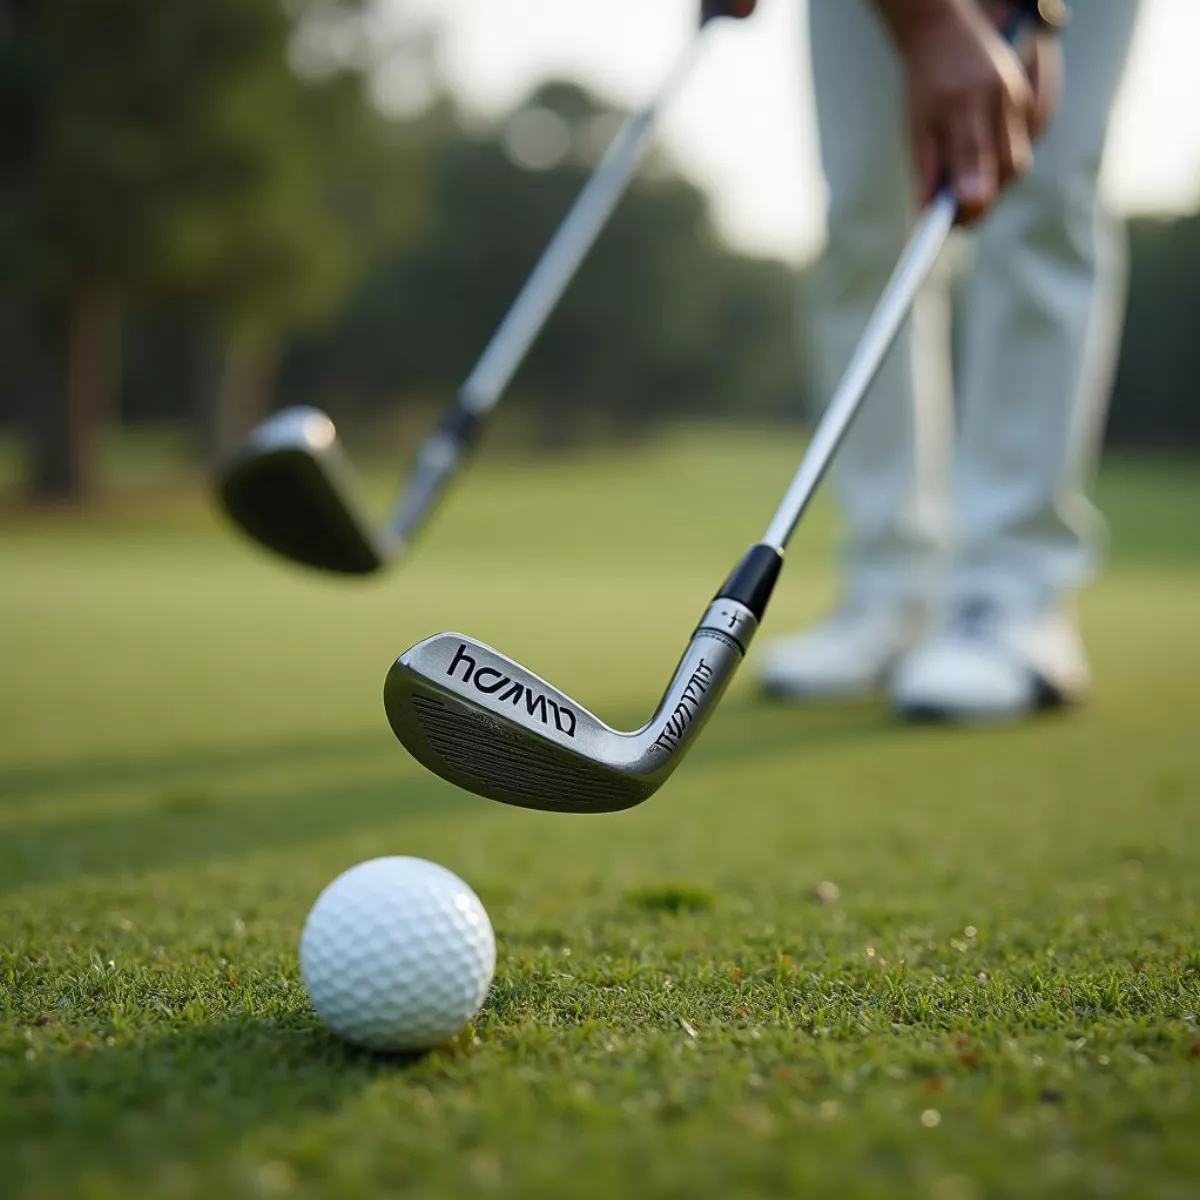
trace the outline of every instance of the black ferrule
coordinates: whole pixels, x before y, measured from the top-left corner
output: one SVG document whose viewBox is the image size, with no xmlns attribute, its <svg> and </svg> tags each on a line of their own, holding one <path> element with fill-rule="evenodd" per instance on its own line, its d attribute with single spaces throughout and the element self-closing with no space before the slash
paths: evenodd
<svg viewBox="0 0 1200 1200">
<path fill-rule="evenodd" d="M 452 405 L 445 413 L 438 427 L 439 433 L 451 439 L 461 447 L 467 448 L 473 445 L 481 425 L 480 414 L 464 407 L 460 401 Z"/>
<path fill-rule="evenodd" d="M 1031 21 L 1044 30 L 1058 31 L 1065 27 L 1070 21 L 1071 11 L 1065 0 L 1010 0 L 1010 8 L 1017 20 Z M 1012 21 L 1010 27 L 1006 32 L 1013 41 Z"/>
<path fill-rule="evenodd" d="M 743 605 L 761 621 L 781 570 L 783 561 L 782 554 L 774 546 L 758 544 L 748 550 L 720 590 L 715 598 L 733 600 Z"/>
</svg>

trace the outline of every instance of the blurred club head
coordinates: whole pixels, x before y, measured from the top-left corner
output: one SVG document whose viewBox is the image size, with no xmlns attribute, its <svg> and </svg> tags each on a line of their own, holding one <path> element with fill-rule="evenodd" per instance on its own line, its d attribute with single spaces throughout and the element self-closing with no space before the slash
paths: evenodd
<svg viewBox="0 0 1200 1200">
<path fill-rule="evenodd" d="M 351 467 L 339 443 L 334 423 L 321 411 L 308 407 L 292 407 L 276 414 L 258 426 L 221 473 L 217 488 L 223 507 L 236 524 L 254 540 L 278 554 L 303 565 L 339 574 L 364 575 L 379 571 L 392 559 L 398 546 L 377 534 L 365 520 Z"/>
<path fill-rule="evenodd" d="M 511 659 L 473 639 L 454 633 L 437 634 L 412 647 L 391 666 L 384 688 L 384 706 L 394 734 L 418 761 L 446 780 L 483 797 L 521 807 L 555 812 L 602 813 L 621 811 L 643 803 L 673 773 L 714 708 L 745 653 L 743 647 L 757 625 L 753 614 L 733 600 L 715 601 L 692 638 L 653 717 L 637 731 L 625 732 L 611 728 L 569 697 Z M 723 631 L 735 627 L 743 642 Z"/>
</svg>

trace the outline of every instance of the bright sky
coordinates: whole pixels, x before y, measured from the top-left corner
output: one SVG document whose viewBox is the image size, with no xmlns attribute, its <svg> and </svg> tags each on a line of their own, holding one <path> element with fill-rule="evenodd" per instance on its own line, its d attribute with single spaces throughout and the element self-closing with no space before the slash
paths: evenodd
<svg viewBox="0 0 1200 1200">
<path fill-rule="evenodd" d="M 764 0 L 756 17 L 745 24 L 723 23 L 662 120 L 662 139 L 673 156 L 713 193 L 722 230 L 739 245 L 796 259 L 810 255 L 822 239 L 821 195 L 809 89 L 803 0 Z M 454 90 L 467 105 L 487 114 L 505 110 L 545 75 L 571 76 L 628 107 L 641 103 L 656 90 L 693 29 L 697 0 L 396 0 L 407 13 L 416 9 L 435 18 L 444 28 L 443 69 Z M 1121 211 L 1187 211 L 1200 207 L 1200 76 L 1195 55 L 1200 43 L 1200 0 L 1143 0 L 1142 19 L 1126 84 L 1115 119 L 1106 170 L 1106 194 Z M 1083 3 L 1114 3 L 1126 0 L 1077 0 Z"/>
</svg>

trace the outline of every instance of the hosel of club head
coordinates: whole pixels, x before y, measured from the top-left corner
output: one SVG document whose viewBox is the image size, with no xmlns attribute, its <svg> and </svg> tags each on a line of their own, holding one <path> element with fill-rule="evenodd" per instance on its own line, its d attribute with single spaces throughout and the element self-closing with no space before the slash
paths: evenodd
<svg viewBox="0 0 1200 1200">
<path fill-rule="evenodd" d="M 409 545 L 423 524 L 427 521 L 455 476 L 462 461 L 473 447 L 481 425 L 481 414 L 466 407 L 461 399 L 447 411 L 436 431 L 425 439 L 418 448 L 408 482 L 395 506 L 387 524 L 387 534 L 395 550 Z"/>
<path fill-rule="evenodd" d="M 629 758 L 623 769 L 648 781 L 647 795 L 661 785 L 676 768 L 701 731 L 745 657 L 746 649 L 758 627 L 757 618 L 743 605 L 733 600 L 717 599 L 705 611 L 682 656 L 654 717 L 631 740 Z"/>
<path fill-rule="evenodd" d="M 639 760 L 635 769 L 660 784 L 674 769 L 711 714 L 745 656 L 761 620 L 782 567 L 782 555 L 775 547 L 759 544 L 749 548 L 702 617 L 654 717 L 639 733 Z"/>
</svg>

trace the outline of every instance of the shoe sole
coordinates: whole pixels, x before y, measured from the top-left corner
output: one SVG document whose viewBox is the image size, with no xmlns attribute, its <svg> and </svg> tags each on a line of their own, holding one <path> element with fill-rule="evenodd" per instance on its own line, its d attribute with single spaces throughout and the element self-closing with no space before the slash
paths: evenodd
<svg viewBox="0 0 1200 1200">
<path fill-rule="evenodd" d="M 921 704 L 898 706 L 897 711 L 901 718 L 912 723 L 935 724 L 995 724 L 1018 721 L 1026 717 L 1082 703 L 1086 698 L 1085 690 L 1071 695 L 1040 677 L 1036 677 L 1033 703 L 1026 709 L 966 709 L 943 705 Z"/>
</svg>

